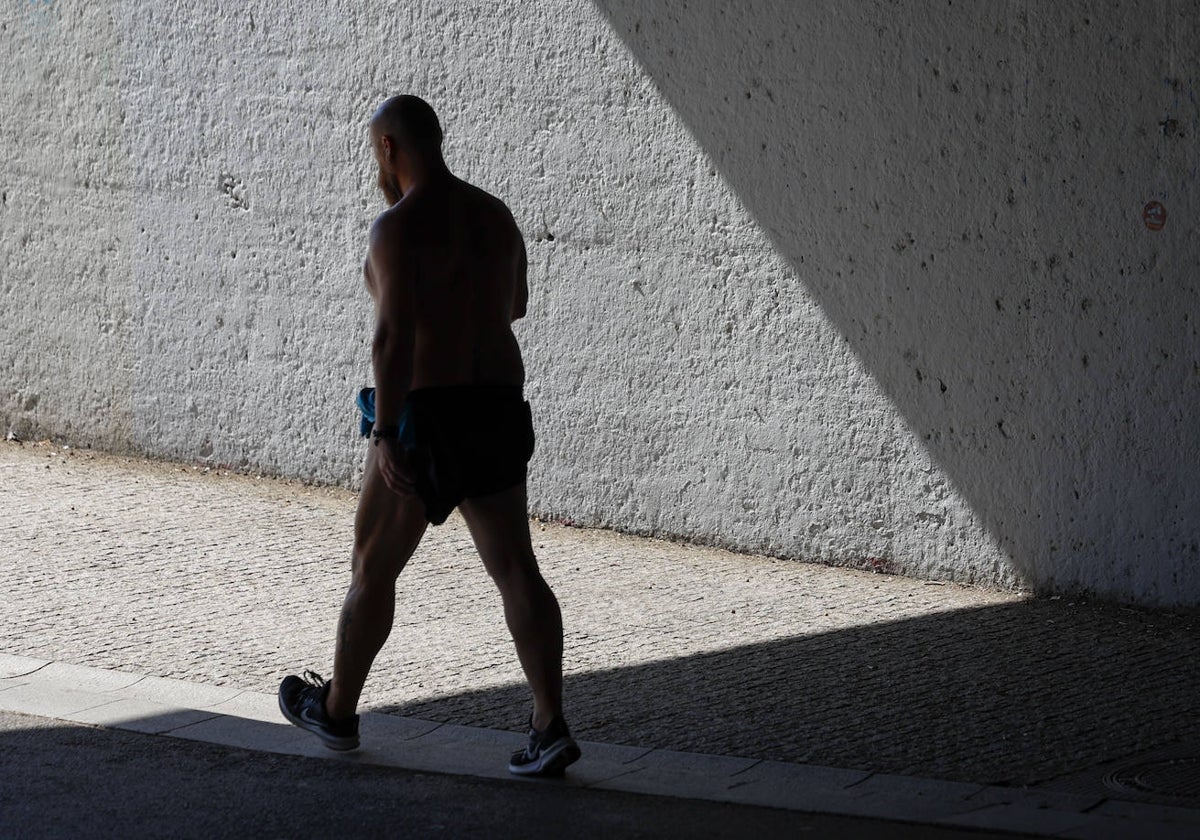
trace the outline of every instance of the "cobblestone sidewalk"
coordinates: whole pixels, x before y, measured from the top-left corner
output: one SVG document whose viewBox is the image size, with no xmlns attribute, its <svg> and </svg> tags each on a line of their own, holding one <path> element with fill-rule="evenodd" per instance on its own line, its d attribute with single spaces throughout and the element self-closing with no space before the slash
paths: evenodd
<svg viewBox="0 0 1200 840">
<path fill-rule="evenodd" d="M 578 735 L 591 740 L 998 784 L 1030 784 L 1178 742 L 1198 732 L 1194 699 L 1200 684 L 1195 617 L 1053 600 L 737 555 L 710 549 L 534 523 L 535 547 L 564 608 L 568 713 Z M 348 491 L 37 445 L 0 444 L 0 628 L 7 653 L 272 693 L 282 675 L 308 667 L 327 672 L 337 613 L 346 584 L 354 495 Z M 459 518 L 430 532 L 400 581 L 395 629 L 374 670 L 363 701 L 368 708 L 475 726 L 521 729 L 529 704 L 496 596 Z"/>
</svg>

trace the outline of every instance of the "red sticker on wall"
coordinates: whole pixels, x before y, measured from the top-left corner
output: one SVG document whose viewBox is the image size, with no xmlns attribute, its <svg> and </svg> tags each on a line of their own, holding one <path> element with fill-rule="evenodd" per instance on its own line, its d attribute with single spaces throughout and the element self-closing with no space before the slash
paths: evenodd
<svg viewBox="0 0 1200 840">
<path fill-rule="evenodd" d="M 1151 201 L 1143 207 L 1142 218 L 1147 228 L 1153 231 L 1161 230 L 1165 226 L 1167 215 L 1166 207 L 1158 201 Z"/>
</svg>

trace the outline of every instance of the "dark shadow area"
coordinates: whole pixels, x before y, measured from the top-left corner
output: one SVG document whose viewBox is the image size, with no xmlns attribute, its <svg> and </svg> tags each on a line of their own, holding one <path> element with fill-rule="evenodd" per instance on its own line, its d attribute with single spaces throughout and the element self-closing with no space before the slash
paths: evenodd
<svg viewBox="0 0 1200 840">
<path fill-rule="evenodd" d="M 1187 3 L 1052 4 L 799 3 L 765 0 L 736 4 L 595 0 L 597 5 L 779 252 L 1008 555 L 1025 581 L 1038 588 L 1087 590 L 1159 604 L 1195 604 L 1200 598 L 1200 372 L 1200 292 L 1191 279 L 1200 258 L 1196 232 L 1200 71 L 1200 18 Z M 1169 206 L 1175 226 L 1150 231 L 1141 213 L 1152 198 Z M 770 295 L 770 279 L 741 277 L 739 294 Z M 797 367 L 807 358 L 802 348 L 771 363 Z"/>
<path fill-rule="evenodd" d="M 77 726 L 47 725 L 39 719 L 0 712 L 0 834 L 20 838 L 105 837 L 239 838 L 309 836 L 415 838 L 590 838 L 639 837 L 722 838 L 730 837 L 791 838 L 800 833 L 842 838 L 948 838 L 1000 836 L 953 829 L 899 824 L 873 819 L 803 814 L 764 808 L 582 789 L 559 784 L 519 783 L 409 771 L 287 755 L 274 755 L 170 738 Z"/>
<path fill-rule="evenodd" d="M 1026 785 L 1199 736 L 1200 657 L 1195 656 L 1198 618 L 1052 601 L 1029 601 L 774 641 L 680 659 L 570 676 L 566 685 L 568 719 L 578 737 L 605 742 L 815 764 L 989 784 Z M 529 695 L 525 686 L 512 686 L 375 710 L 505 730 L 528 715 Z"/>
</svg>

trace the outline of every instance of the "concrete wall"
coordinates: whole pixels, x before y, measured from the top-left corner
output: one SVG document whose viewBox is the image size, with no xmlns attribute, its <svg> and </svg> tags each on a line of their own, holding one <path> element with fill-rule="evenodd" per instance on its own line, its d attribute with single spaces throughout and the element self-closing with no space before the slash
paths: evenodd
<svg viewBox="0 0 1200 840">
<path fill-rule="evenodd" d="M 353 483 L 361 460 L 351 400 L 369 374 L 370 309 L 359 276 L 366 226 L 379 209 L 364 124 L 380 99 L 403 90 L 426 96 L 442 114 L 452 168 L 509 201 L 529 243 L 532 295 L 529 319 L 520 325 L 540 441 L 531 473 L 531 506 L 541 515 L 812 560 L 956 580 L 1096 593 L 1151 604 L 1200 604 L 1197 287 L 1197 15 L 1189 2 L 933 4 L 914 2 L 815 3 L 547 2 L 532 6 L 478 3 L 9 2 L 0 12 L 0 45 L 13 69 L 0 84 L 4 141 L 0 363 L 0 423 L 18 434 Z M 1152 199 L 1167 207 L 1167 225 L 1150 231 L 1141 210 Z"/>
</svg>

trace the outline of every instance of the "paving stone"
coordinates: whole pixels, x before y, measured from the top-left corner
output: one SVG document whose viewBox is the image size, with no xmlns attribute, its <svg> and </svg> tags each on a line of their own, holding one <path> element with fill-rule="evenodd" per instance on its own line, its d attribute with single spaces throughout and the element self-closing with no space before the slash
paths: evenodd
<svg viewBox="0 0 1200 840">
<path fill-rule="evenodd" d="M 910 797 L 916 799 L 926 798 L 941 801 L 966 800 L 973 795 L 980 793 L 984 789 L 982 785 L 882 774 L 872 774 L 866 779 L 847 788 L 846 792 L 857 797 L 864 797 L 877 795 Z"/>
<path fill-rule="evenodd" d="M 165 705 L 134 698 L 118 698 L 77 711 L 60 715 L 64 719 L 87 724 L 150 734 L 164 734 L 215 717 L 214 713 L 190 708 Z M 90 695 L 97 700 L 103 695 Z"/>
<path fill-rule="evenodd" d="M 584 754 L 593 760 L 615 765 L 624 765 L 637 763 L 652 751 L 652 748 L 636 747 L 608 744 L 576 739 Z"/>
<path fill-rule="evenodd" d="M 368 713 L 361 716 L 360 725 L 360 735 L 364 741 L 370 741 L 377 738 L 395 741 L 407 741 L 425 736 L 444 725 L 439 723 L 383 714 Z"/>
<path fill-rule="evenodd" d="M 492 748 L 503 751 L 507 754 L 526 745 L 526 737 L 511 732 L 492 730 L 482 728 L 461 726 L 454 724 L 444 724 L 414 739 L 419 748 L 449 748 L 454 749 L 475 747 Z"/>
<path fill-rule="evenodd" d="M 1161 823 L 1180 823 L 1190 825 L 1200 835 L 1200 809 L 1146 802 L 1138 802 L 1115 799 L 1109 799 L 1091 812 L 1098 815 L 1111 816 L 1141 821 Z"/>
<path fill-rule="evenodd" d="M 303 740 L 312 739 L 312 735 L 285 723 L 270 723 L 255 719 L 225 715 L 218 715 L 192 724 L 172 729 L 169 734 L 174 737 L 238 747 L 246 749 L 287 754 L 295 753 Z"/>
<path fill-rule="evenodd" d="M 360 748 L 354 751 L 340 752 L 327 749 L 314 737 L 310 737 L 297 744 L 295 754 L 316 758 L 361 764 L 391 766 L 420 771 L 479 776 L 486 778 L 510 778 L 507 768 L 508 752 L 493 743 L 491 750 L 480 745 L 489 739 L 485 737 L 470 744 L 460 739 L 426 742 L 421 739 L 376 739 L 364 742 Z"/>
<path fill-rule="evenodd" d="M 507 770 L 508 752 L 502 749 L 491 749 L 481 748 L 477 745 L 469 748 L 455 747 L 448 743 L 436 744 L 421 744 L 417 740 L 367 745 L 361 752 L 361 760 L 414 770 L 477 776 L 496 779 L 508 779 L 512 777 Z"/>
<path fill-rule="evenodd" d="M 232 701 L 242 692 L 235 688 L 228 687 L 224 688 L 190 683 L 182 680 L 146 676 L 118 690 L 123 697 L 137 699 L 168 706 L 203 709 Z"/>
<path fill-rule="evenodd" d="M 317 737 L 310 734 L 308 738 L 302 738 L 296 741 L 293 754 L 308 757 L 362 765 L 389 764 L 385 757 L 390 753 L 386 745 L 382 748 L 378 745 L 373 746 L 367 745 L 359 749 L 348 751 L 338 751 L 327 748 Z"/>
<path fill-rule="evenodd" d="M 970 827 L 989 830 L 1048 835 L 1095 826 L 1098 822 L 1096 817 L 1081 813 L 1011 804 L 992 804 L 968 812 L 956 813 L 935 822 L 962 827 Z"/>
<path fill-rule="evenodd" d="M 889 796 L 885 795 L 855 796 L 841 792 L 814 797 L 819 804 L 811 810 L 848 816 L 866 817 L 924 823 L 943 820 L 961 812 L 961 802 L 954 800 L 944 800 L 933 797 L 915 798 L 902 795 Z"/>
<path fill-rule="evenodd" d="M 844 792 L 841 788 L 825 785 L 806 785 L 802 776 L 781 772 L 776 774 L 763 776 L 742 782 L 738 775 L 720 796 L 722 800 L 743 804 L 813 812 L 823 812 L 832 809 L 851 807 L 856 798 Z"/>
<path fill-rule="evenodd" d="M 663 770 L 675 773 L 693 773 L 713 777 L 727 778 L 748 770 L 759 764 L 759 760 L 744 758 L 699 754 L 668 750 L 655 750 L 637 759 L 637 763 L 650 770 Z"/>
<path fill-rule="evenodd" d="M 1012 805 L 1022 808 L 1035 810 L 1048 808 L 1070 812 L 1085 813 L 1092 810 L 1107 799 L 1107 795 L 1099 794 L 1079 794 L 1056 790 L 1040 790 L 1028 788 L 1020 788 L 989 786 L 981 789 L 967 798 L 967 803 L 981 807 L 987 805 Z"/>
<path fill-rule="evenodd" d="M 700 772 L 689 772 L 667 767 L 650 767 L 640 766 L 636 770 L 597 782 L 593 786 L 599 789 L 612 790 L 655 795 L 663 795 L 719 801 L 731 800 L 729 778 L 724 775 L 713 776 Z"/>
<path fill-rule="evenodd" d="M 598 787 L 619 777 L 632 773 L 638 772 L 641 768 L 634 763 L 618 763 L 604 760 L 602 756 L 595 756 L 585 751 L 582 758 L 568 768 L 564 781 L 571 785 L 579 787 Z"/>
<path fill-rule="evenodd" d="M 736 774 L 761 763 L 757 760 L 659 750 L 652 750 L 637 757 L 629 747 L 620 751 L 600 749 L 586 753 L 572 772 L 585 784 L 600 788 L 698 798 L 722 798 L 735 782 Z"/>
<path fill-rule="evenodd" d="M 774 785 L 792 785 L 809 790 L 829 791 L 841 791 L 862 782 L 873 775 L 870 771 L 842 769 L 768 761 L 761 761 L 731 777 L 731 781 L 740 786 L 755 784 L 767 779 Z"/>
<path fill-rule="evenodd" d="M 285 720 L 279 708 L 277 696 L 253 692 L 239 692 L 234 696 L 223 701 L 205 706 L 205 710 L 228 716 L 269 723 L 279 723 Z"/>
<path fill-rule="evenodd" d="M 82 711 L 111 702 L 110 698 L 88 692 L 31 684 L 25 684 L 0 692 L 0 710 L 23 714 L 72 720 Z"/>
<path fill-rule="evenodd" d="M 90 692 L 118 692 L 132 685 L 142 679 L 143 675 L 133 674 L 65 663 L 51 662 L 27 678 L 31 684 L 47 684 L 55 687 Z"/>
<path fill-rule="evenodd" d="M 47 660 L 4 653 L 0 653 L 0 679 L 10 679 L 31 674 L 48 664 Z"/>
</svg>

